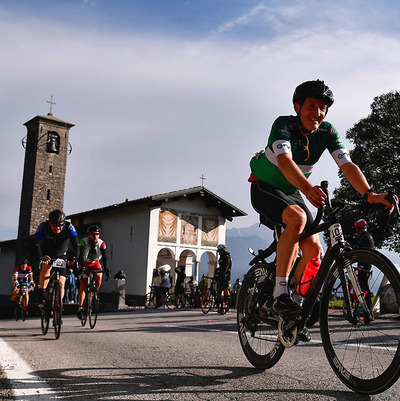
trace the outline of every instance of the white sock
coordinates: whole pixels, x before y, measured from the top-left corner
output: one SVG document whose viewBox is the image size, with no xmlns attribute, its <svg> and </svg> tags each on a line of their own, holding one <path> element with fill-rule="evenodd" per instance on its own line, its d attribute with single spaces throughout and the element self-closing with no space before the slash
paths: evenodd
<svg viewBox="0 0 400 401">
<path fill-rule="evenodd" d="M 275 299 L 276 298 L 281 295 L 284 294 L 288 294 L 288 277 L 276 277 L 276 282 L 274 291 L 273 295 Z"/>
</svg>

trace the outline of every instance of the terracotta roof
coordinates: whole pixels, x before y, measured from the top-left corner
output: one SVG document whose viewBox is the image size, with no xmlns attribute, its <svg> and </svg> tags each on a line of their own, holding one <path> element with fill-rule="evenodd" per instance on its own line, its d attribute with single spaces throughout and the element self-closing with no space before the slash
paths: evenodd
<svg viewBox="0 0 400 401">
<path fill-rule="evenodd" d="M 155 195 L 145 197 L 133 200 L 126 199 L 124 203 L 115 204 L 74 214 L 68 215 L 67 218 L 75 218 L 84 215 L 92 214 L 100 212 L 125 208 L 141 204 L 147 204 L 151 207 L 159 206 L 164 202 L 172 200 L 177 200 L 181 198 L 186 198 L 190 200 L 199 199 L 203 199 L 207 207 L 214 207 L 220 210 L 222 216 L 231 221 L 235 217 L 247 216 L 247 213 L 246 213 L 202 186 L 199 186 L 191 188 Z"/>
</svg>

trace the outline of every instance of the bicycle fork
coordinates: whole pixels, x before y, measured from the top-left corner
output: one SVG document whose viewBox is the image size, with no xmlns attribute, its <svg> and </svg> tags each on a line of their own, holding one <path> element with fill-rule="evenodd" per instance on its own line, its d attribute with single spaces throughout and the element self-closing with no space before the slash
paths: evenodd
<svg viewBox="0 0 400 401">
<path fill-rule="evenodd" d="M 352 266 L 350 260 L 345 256 L 342 261 L 342 265 L 339 271 L 340 279 L 342 283 L 344 300 L 347 317 L 350 323 L 355 324 L 360 321 L 363 321 L 367 324 L 374 319 L 374 315 L 369 308 L 365 299 L 366 293 L 362 290 L 358 279 L 355 273 L 355 270 Z M 352 311 L 351 304 L 351 298 L 350 289 L 348 285 L 348 281 L 345 276 L 345 271 L 350 282 L 358 304 L 358 308 L 357 308 Z M 362 312 L 360 314 L 356 312 Z M 361 316 L 356 316 L 359 314 Z"/>
</svg>

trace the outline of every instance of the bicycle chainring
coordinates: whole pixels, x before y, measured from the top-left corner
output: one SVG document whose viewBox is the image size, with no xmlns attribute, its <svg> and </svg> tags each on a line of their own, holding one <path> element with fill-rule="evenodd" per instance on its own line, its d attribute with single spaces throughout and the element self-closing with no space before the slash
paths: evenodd
<svg viewBox="0 0 400 401">
<path fill-rule="evenodd" d="M 285 348 L 289 348 L 296 344 L 297 334 L 297 325 L 295 321 L 286 319 L 284 317 L 280 316 L 278 322 L 278 336 L 280 341 Z"/>
</svg>

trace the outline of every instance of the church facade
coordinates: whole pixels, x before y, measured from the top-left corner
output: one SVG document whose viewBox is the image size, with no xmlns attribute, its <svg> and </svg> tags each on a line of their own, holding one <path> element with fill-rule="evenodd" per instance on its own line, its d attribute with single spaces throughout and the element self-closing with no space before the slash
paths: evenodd
<svg viewBox="0 0 400 401">
<path fill-rule="evenodd" d="M 81 237 L 85 235 L 87 227 L 96 223 L 101 229 L 101 238 L 106 241 L 109 263 L 113 275 L 122 269 L 126 277 L 126 297 L 140 298 L 148 292 L 157 271 L 162 268 L 169 272 L 173 285 L 175 280 L 175 269 L 179 266 L 185 266 L 185 274 L 199 280 L 199 262 L 207 263 L 209 274 L 213 274 L 217 261 L 216 248 L 219 243 L 225 243 L 226 221 L 245 215 L 245 213 L 202 186 L 142 198 L 97 209 L 87 211 L 68 216 Z M 108 292 L 112 290 L 112 282 L 103 281 L 102 291 Z"/>
</svg>

